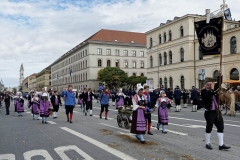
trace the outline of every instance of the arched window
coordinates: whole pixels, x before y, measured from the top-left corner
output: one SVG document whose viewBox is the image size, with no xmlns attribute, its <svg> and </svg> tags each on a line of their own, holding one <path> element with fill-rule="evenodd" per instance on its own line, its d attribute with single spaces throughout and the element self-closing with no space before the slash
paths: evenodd
<svg viewBox="0 0 240 160">
<path fill-rule="evenodd" d="M 81 75 L 81 79 L 80 79 L 82 82 L 82 73 Z"/>
<path fill-rule="evenodd" d="M 169 41 L 172 41 L 172 33 L 170 29 L 169 34 Z"/>
<path fill-rule="evenodd" d="M 168 53 L 164 52 L 164 65 L 167 65 L 167 54 Z"/>
<path fill-rule="evenodd" d="M 140 67 L 141 66 L 140 68 L 144 68 L 144 61 L 141 61 Z"/>
<path fill-rule="evenodd" d="M 202 50 L 200 46 L 199 48 L 199 60 L 202 60 L 203 58 Z"/>
<path fill-rule="evenodd" d="M 173 80 L 171 76 L 169 79 L 169 83 L 170 89 L 173 89 Z"/>
<path fill-rule="evenodd" d="M 218 70 L 215 70 L 213 73 L 213 77 L 214 81 L 218 81 Z"/>
<path fill-rule="evenodd" d="M 159 44 L 163 43 L 162 42 L 162 38 L 160 33 L 159 35 Z"/>
<path fill-rule="evenodd" d="M 83 70 L 85 68 L 84 61 L 83 62 Z"/>
<path fill-rule="evenodd" d="M 102 62 L 99 58 L 98 63 L 98 67 L 101 67 L 102 66 Z"/>
<path fill-rule="evenodd" d="M 144 76 L 144 73 L 141 73 L 141 76 Z"/>
<path fill-rule="evenodd" d="M 133 76 L 136 76 L 136 73 L 133 73 Z"/>
<path fill-rule="evenodd" d="M 126 59 L 124 62 L 124 68 L 128 68 L 128 61 Z"/>
<path fill-rule="evenodd" d="M 85 81 L 85 74 L 83 72 L 83 81 Z"/>
<path fill-rule="evenodd" d="M 184 49 L 182 47 L 180 50 L 180 61 L 183 62 L 184 62 Z"/>
<path fill-rule="evenodd" d="M 167 85 L 167 78 L 165 76 L 164 81 L 164 88 L 167 89 L 168 88 Z"/>
<path fill-rule="evenodd" d="M 160 83 L 159 81 L 160 85 L 161 86 L 162 86 L 162 82 L 163 84 L 162 79 L 161 77 L 160 79 Z"/>
<path fill-rule="evenodd" d="M 236 42 L 236 38 L 237 37 L 233 36 L 230 41 L 230 53 L 233 54 L 237 53 L 237 47 Z"/>
<path fill-rule="evenodd" d="M 119 60 L 116 60 L 116 67 L 119 67 Z"/>
<path fill-rule="evenodd" d="M 162 64 L 162 56 L 160 52 L 159 57 L 159 66 L 163 65 Z"/>
<path fill-rule="evenodd" d="M 87 59 L 85 62 L 86 67 L 87 69 Z"/>
<path fill-rule="evenodd" d="M 152 48 L 153 41 L 151 37 L 150 40 L 150 48 Z"/>
<path fill-rule="evenodd" d="M 107 60 L 107 66 L 111 67 L 109 66 L 111 66 L 111 61 L 109 60 Z"/>
<path fill-rule="evenodd" d="M 172 51 L 169 51 L 169 64 L 172 64 Z"/>
<path fill-rule="evenodd" d="M 181 89 L 185 89 L 185 85 L 184 80 L 185 82 L 184 77 L 185 76 L 181 76 L 180 82 L 181 84 Z"/>
<path fill-rule="evenodd" d="M 81 65 L 80 69 L 82 70 L 82 63 L 81 61 Z"/>
<path fill-rule="evenodd" d="M 182 25 L 180 28 L 180 37 L 183 37 L 184 35 L 184 30 Z"/>
<path fill-rule="evenodd" d="M 150 67 L 153 67 L 153 58 L 154 57 L 150 56 Z"/>
<path fill-rule="evenodd" d="M 233 68 L 230 72 L 230 80 L 239 80 L 239 71 L 235 68 Z"/>
<path fill-rule="evenodd" d="M 166 32 L 164 32 L 164 41 L 165 43 L 167 38 L 166 37 Z"/>
<path fill-rule="evenodd" d="M 136 68 L 136 61 L 133 61 L 132 63 L 132 67 L 135 68 Z"/>
</svg>

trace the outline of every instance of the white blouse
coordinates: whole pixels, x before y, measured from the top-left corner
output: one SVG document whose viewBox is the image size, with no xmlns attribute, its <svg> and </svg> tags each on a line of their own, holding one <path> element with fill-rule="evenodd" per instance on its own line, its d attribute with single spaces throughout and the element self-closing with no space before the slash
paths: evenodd
<svg viewBox="0 0 240 160">
<path fill-rule="evenodd" d="M 158 100 L 157 99 L 155 106 L 158 108 L 160 105 Z M 166 102 L 166 98 L 160 98 L 161 100 L 161 102 Z"/>
</svg>

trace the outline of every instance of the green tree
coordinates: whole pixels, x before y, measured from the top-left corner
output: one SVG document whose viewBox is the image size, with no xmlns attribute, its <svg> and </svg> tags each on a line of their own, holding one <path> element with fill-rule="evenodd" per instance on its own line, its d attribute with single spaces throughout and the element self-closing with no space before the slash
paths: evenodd
<svg viewBox="0 0 240 160">
<path fill-rule="evenodd" d="M 124 71 L 117 67 L 107 67 L 98 71 L 98 80 L 99 80 L 106 83 L 107 84 L 109 88 L 120 87 L 122 87 L 124 82 L 125 83 L 126 83 L 128 78 L 126 75 L 126 73 Z"/>
<path fill-rule="evenodd" d="M 141 76 L 132 76 L 128 77 L 127 85 L 128 83 L 129 88 L 133 88 L 139 83 L 143 84 L 142 85 L 146 83 L 147 77 Z"/>
</svg>

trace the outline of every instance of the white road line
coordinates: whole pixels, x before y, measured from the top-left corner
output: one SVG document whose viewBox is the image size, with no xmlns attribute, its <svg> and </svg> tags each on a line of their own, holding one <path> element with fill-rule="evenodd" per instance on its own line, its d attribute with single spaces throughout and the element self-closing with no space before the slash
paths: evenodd
<svg viewBox="0 0 240 160">
<path fill-rule="evenodd" d="M 165 130 L 168 131 L 170 133 L 176 134 L 184 136 L 187 136 L 189 134 L 180 132 L 167 129 Z M 156 129 L 157 131 L 157 128 L 155 127 L 151 127 L 152 129 Z"/>
<path fill-rule="evenodd" d="M 135 137 L 135 134 L 129 133 L 118 132 L 120 131 L 117 132 L 123 135 L 128 135 L 132 137 Z"/>
<path fill-rule="evenodd" d="M 73 146 L 66 146 L 58 147 L 54 149 L 63 160 L 72 160 L 63 152 L 73 150 L 75 151 L 80 155 L 86 160 L 94 160 L 93 158 L 80 149 L 76 146 L 72 145 Z"/>
<path fill-rule="evenodd" d="M 0 160 L 15 160 L 15 155 L 13 154 L 4 154 L 0 155 Z"/>
<path fill-rule="evenodd" d="M 50 124 L 58 124 L 56 122 L 50 121 L 46 121 Z"/>
<path fill-rule="evenodd" d="M 80 133 L 66 127 L 62 127 L 60 128 L 82 139 L 90 143 L 91 143 L 96 146 L 108 152 L 121 159 L 126 160 L 138 160 L 124 153 L 110 147 L 105 144 L 98 141 L 94 139 L 84 135 Z"/>
<path fill-rule="evenodd" d="M 99 118 L 99 116 L 95 115 L 92 116 L 95 117 Z M 108 120 L 109 119 L 111 120 L 115 118 L 109 118 L 108 116 Z M 102 117 L 103 119 L 105 118 L 103 117 Z"/>
<path fill-rule="evenodd" d="M 32 113 L 30 112 L 25 112 L 28 113 Z"/>
<path fill-rule="evenodd" d="M 107 124 L 99 123 L 101 125 L 107 126 L 113 128 L 120 129 L 118 130 L 128 131 L 129 133 L 129 130 L 125 129 L 123 129 L 119 127 L 112 126 Z"/>
<path fill-rule="evenodd" d="M 42 156 L 45 158 L 43 159 L 49 160 L 53 160 L 53 159 L 49 153 L 45 150 L 33 150 L 26 152 L 23 154 L 24 158 L 24 160 L 31 160 L 32 157 L 37 156 Z"/>
</svg>

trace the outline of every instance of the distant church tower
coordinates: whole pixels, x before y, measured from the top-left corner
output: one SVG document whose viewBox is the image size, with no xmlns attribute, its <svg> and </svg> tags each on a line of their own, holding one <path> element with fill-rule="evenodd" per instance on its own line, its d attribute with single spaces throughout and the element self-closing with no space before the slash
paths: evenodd
<svg viewBox="0 0 240 160">
<path fill-rule="evenodd" d="M 23 64 L 21 64 L 20 71 L 20 76 L 19 81 L 20 79 L 19 83 L 21 83 L 19 85 L 20 87 L 24 79 L 24 71 Z"/>
</svg>

